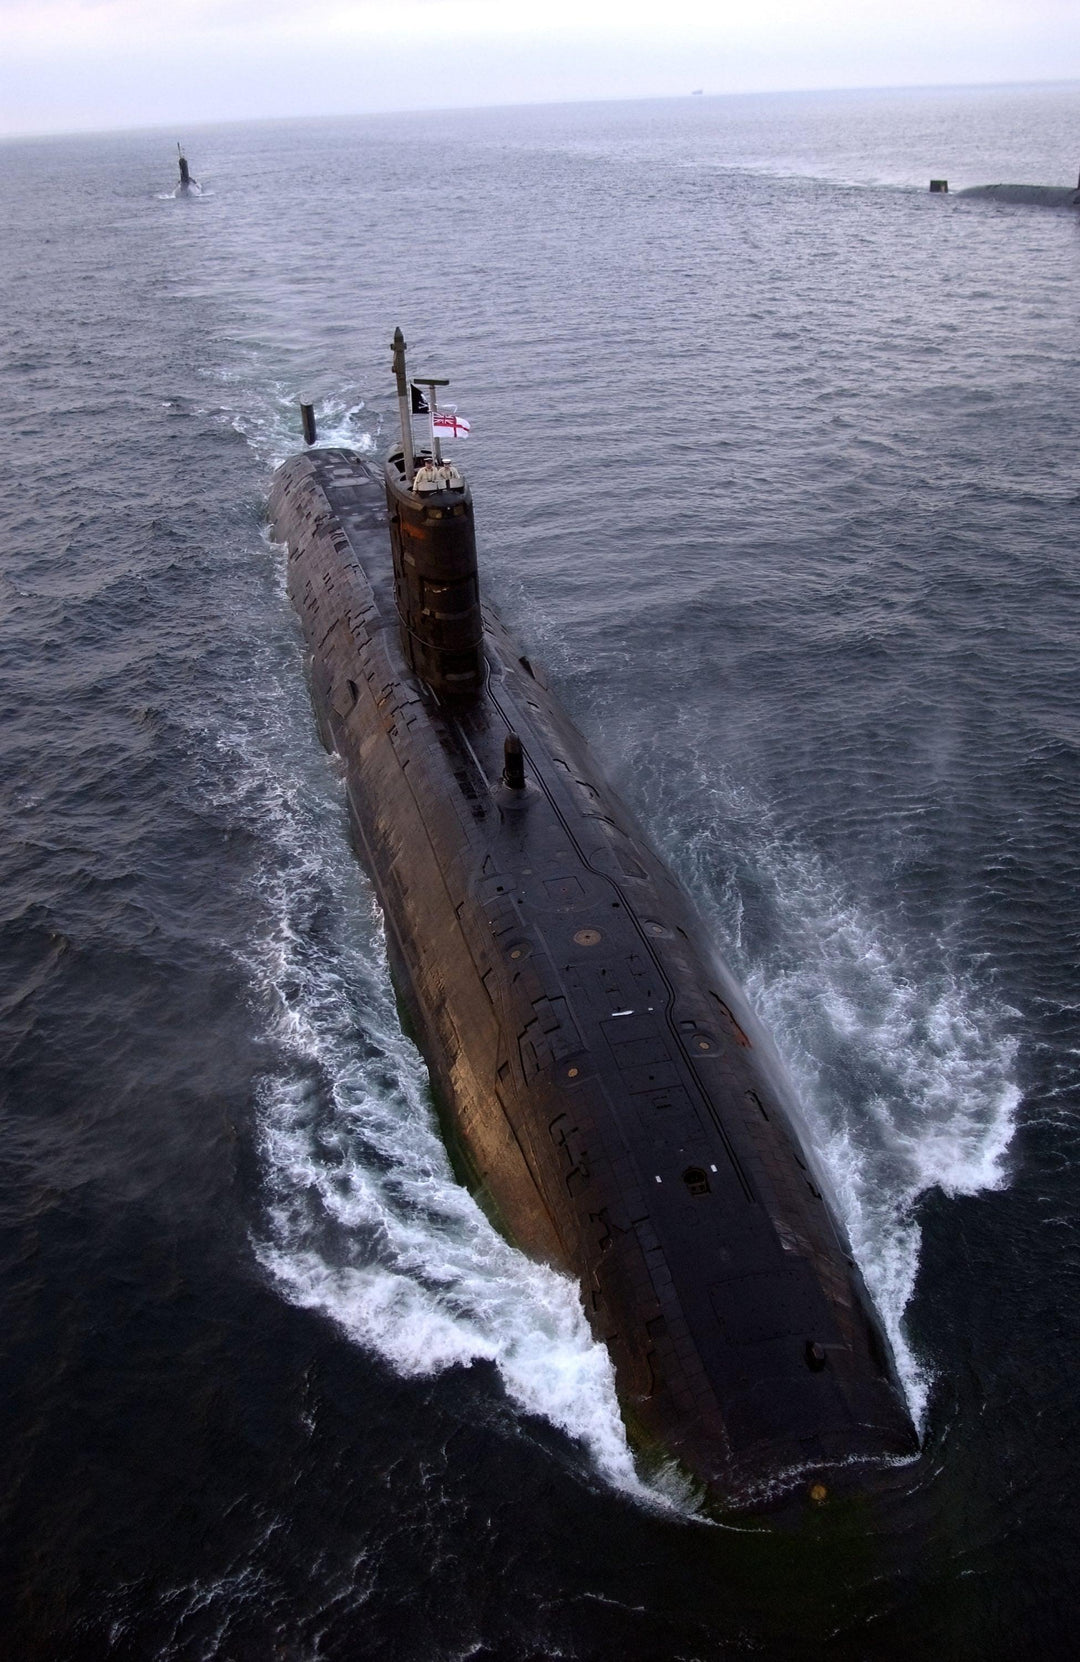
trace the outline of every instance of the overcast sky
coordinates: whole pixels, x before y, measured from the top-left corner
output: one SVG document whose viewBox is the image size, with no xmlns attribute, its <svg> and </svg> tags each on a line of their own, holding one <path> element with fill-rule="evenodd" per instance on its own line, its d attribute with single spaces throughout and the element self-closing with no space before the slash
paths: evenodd
<svg viewBox="0 0 1080 1662">
<path fill-rule="evenodd" d="M 1080 0 L 713 0 L 536 0 L 531 6 L 518 0 L 64 0 L 0 0 L 0 134 L 38 133 L 416 108 L 678 95 L 700 87 L 711 93 L 812 88 L 1054 80 L 1080 78 Z"/>
</svg>

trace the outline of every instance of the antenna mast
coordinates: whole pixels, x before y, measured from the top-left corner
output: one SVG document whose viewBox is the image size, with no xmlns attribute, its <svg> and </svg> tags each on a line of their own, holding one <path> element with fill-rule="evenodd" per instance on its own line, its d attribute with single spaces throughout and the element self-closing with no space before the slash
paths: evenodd
<svg viewBox="0 0 1080 1662">
<path fill-rule="evenodd" d="M 400 414 L 406 483 L 411 485 L 415 472 L 415 464 L 412 435 L 411 395 L 407 378 L 405 357 L 406 345 L 401 329 L 397 327 L 393 339 L 393 368 L 395 372 Z"/>
</svg>

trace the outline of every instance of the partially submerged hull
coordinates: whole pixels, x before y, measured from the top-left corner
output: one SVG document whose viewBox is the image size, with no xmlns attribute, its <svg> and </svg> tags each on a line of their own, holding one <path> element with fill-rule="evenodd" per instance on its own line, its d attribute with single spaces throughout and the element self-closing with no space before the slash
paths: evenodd
<svg viewBox="0 0 1080 1662">
<path fill-rule="evenodd" d="M 1076 187 L 1059 187 L 1039 185 L 1000 183 L 966 188 L 955 194 L 965 198 L 973 198 L 1015 205 L 1061 208 L 1074 208 L 1080 205 L 1080 190 Z"/>
<path fill-rule="evenodd" d="M 461 1159 L 483 1200 L 522 1249 L 576 1277 L 590 1324 L 612 1355 L 620 1398 L 634 1433 L 670 1451 L 729 1504 L 749 1501 L 840 1465 L 912 1455 L 917 1445 L 884 1337 L 811 1159 L 800 1144 L 785 1078 L 767 1039 L 684 894 L 604 778 L 585 741 L 489 607 L 469 612 L 460 593 L 410 614 L 402 595 L 416 551 L 473 521 L 467 490 L 414 498 L 393 459 L 385 480 L 350 450 L 318 450 L 289 460 L 276 474 L 270 502 L 274 536 L 289 546 L 288 582 L 311 656 L 311 692 L 324 742 L 342 757 L 355 838 L 384 910 L 391 965 Z M 442 638 L 468 697 L 434 696 L 416 631 L 429 626 Z M 527 783 L 514 789 L 502 777 L 507 735 L 520 736 Z M 391 564 L 386 497 L 393 523 L 396 574 Z"/>
</svg>

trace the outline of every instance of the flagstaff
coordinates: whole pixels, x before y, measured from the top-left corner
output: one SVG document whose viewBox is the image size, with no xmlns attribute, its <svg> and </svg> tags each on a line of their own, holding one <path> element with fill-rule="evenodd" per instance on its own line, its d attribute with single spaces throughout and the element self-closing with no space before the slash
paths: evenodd
<svg viewBox="0 0 1080 1662">
<path fill-rule="evenodd" d="M 445 378 L 413 378 L 412 386 L 420 392 L 421 398 L 425 401 L 429 420 L 430 437 L 432 458 L 436 467 L 440 466 L 443 460 L 437 426 L 438 413 L 436 388 L 450 386 L 449 380 Z"/>
</svg>

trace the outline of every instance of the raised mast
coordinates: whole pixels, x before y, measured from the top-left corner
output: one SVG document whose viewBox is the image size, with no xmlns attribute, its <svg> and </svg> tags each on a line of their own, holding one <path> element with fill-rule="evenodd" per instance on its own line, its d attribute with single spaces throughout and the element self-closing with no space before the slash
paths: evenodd
<svg viewBox="0 0 1080 1662">
<path fill-rule="evenodd" d="M 406 485 L 411 485 L 415 471 L 412 429 L 411 395 L 407 376 L 405 354 L 407 346 L 399 326 L 395 331 L 393 339 L 393 368 L 395 373 L 401 423 L 403 455 Z"/>
</svg>

